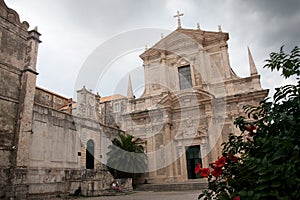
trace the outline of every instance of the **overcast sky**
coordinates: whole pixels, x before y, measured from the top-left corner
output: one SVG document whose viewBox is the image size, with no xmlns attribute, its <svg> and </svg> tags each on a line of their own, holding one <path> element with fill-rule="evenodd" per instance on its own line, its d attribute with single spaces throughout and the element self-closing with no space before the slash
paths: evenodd
<svg viewBox="0 0 300 200">
<path fill-rule="evenodd" d="M 283 44 L 288 53 L 295 45 L 299 46 L 300 26 L 300 0 L 294 0 L 188 0 L 183 1 L 177 0 L 74 0 L 5 0 L 6 4 L 19 13 L 21 21 L 28 21 L 31 29 L 38 26 L 42 42 L 39 47 L 38 66 L 38 86 L 42 87 L 67 97 L 73 97 L 75 88 L 75 82 L 82 67 L 91 54 L 100 46 L 113 37 L 133 30 L 149 28 L 162 29 L 172 31 L 177 28 L 177 21 L 173 17 L 178 9 L 183 13 L 182 28 L 196 28 L 196 23 L 199 22 L 202 30 L 217 31 L 217 25 L 222 25 L 222 30 L 229 33 L 229 53 L 231 66 L 238 76 L 243 77 L 249 76 L 247 45 L 249 45 L 261 78 L 262 87 L 272 89 L 286 82 L 277 74 L 263 68 L 264 61 L 272 51 L 278 51 Z M 111 61 L 111 65 L 116 69 L 142 71 L 140 58 L 138 57 L 145 45 L 152 46 L 154 42 L 152 38 L 146 43 L 129 53 L 120 56 L 116 59 Z M 110 95 L 116 91 L 116 85 L 110 83 L 109 79 L 104 79 L 97 87 L 91 88 L 102 96 Z M 144 77 L 132 77 L 134 88 L 136 91 Z M 128 76 L 121 76 L 116 79 L 127 80 Z M 157 32 L 156 42 L 162 36 Z M 114 79 L 113 73 L 109 78 Z"/>
</svg>

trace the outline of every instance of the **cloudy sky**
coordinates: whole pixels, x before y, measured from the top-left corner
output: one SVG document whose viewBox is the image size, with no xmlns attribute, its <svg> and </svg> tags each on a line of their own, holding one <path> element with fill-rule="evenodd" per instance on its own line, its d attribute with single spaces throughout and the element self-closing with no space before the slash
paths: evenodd
<svg viewBox="0 0 300 200">
<path fill-rule="evenodd" d="M 260 74 L 263 87 L 272 89 L 286 83 L 278 74 L 262 68 L 264 61 L 272 51 L 278 51 L 283 44 L 287 52 L 300 43 L 300 0 L 294 0 L 188 0 L 182 1 L 176 0 L 52 0 L 5 0 L 6 4 L 18 12 L 22 21 L 28 21 L 32 28 L 38 26 L 42 42 L 39 49 L 38 66 L 38 85 L 62 95 L 73 98 L 75 90 L 79 89 L 76 82 L 84 65 L 93 53 L 109 41 L 134 30 L 151 30 L 152 34 L 138 43 L 131 35 L 132 42 L 141 45 L 132 47 L 131 51 L 121 52 L 116 51 L 120 48 L 117 44 L 112 54 L 118 56 L 109 62 L 111 73 L 104 78 L 99 77 L 96 86 L 90 86 L 93 91 L 99 92 L 102 97 L 114 93 L 121 93 L 126 94 L 125 87 L 129 71 L 142 72 L 141 61 L 138 56 L 142 51 L 145 45 L 151 46 L 161 38 L 160 30 L 165 34 L 177 28 L 177 21 L 173 17 L 177 10 L 183 11 L 182 28 L 196 28 L 196 22 L 200 23 L 202 29 L 210 31 L 217 31 L 217 26 L 222 24 L 222 30 L 229 33 L 229 54 L 232 68 L 239 76 L 244 77 L 249 75 L 247 51 L 247 45 L 249 45 L 257 67 Z M 140 86 L 143 76 L 136 76 L 132 73 L 133 87 L 137 90 Z M 119 91 L 122 84 L 124 91 Z"/>
</svg>

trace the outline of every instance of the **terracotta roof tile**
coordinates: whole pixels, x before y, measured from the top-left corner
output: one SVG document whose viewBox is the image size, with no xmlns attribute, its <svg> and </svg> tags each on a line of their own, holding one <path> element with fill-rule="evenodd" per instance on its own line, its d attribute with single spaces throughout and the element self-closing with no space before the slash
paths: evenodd
<svg viewBox="0 0 300 200">
<path fill-rule="evenodd" d="M 100 103 L 106 102 L 114 100 L 123 99 L 121 98 L 126 98 L 126 97 L 120 94 L 116 94 L 114 95 L 103 97 L 100 98 Z"/>
</svg>

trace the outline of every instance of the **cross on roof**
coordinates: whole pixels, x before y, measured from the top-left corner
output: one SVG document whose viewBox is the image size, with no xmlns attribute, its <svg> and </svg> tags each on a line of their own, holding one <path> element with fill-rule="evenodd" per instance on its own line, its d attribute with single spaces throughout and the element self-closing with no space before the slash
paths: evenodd
<svg viewBox="0 0 300 200">
<path fill-rule="evenodd" d="M 184 14 L 179 12 L 178 10 L 177 13 L 177 14 L 172 17 L 176 18 L 177 16 L 178 20 L 178 28 L 181 28 L 181 24 L 180 17 L 184 15 Z"/>
</svg>

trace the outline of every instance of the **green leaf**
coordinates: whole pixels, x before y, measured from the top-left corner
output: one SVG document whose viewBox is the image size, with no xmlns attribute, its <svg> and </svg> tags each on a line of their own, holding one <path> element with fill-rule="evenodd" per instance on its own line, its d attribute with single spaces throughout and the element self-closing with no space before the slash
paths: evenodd
<svg viewBox="0 0 300 200">
<path fill-rule="evenodd" d="M 198 197 L 198 200 L 199 200 L 206 195 L 202 193 L 202 195 L 201 193 Z"/>
<path fill-rule="evenodd" d="M 278 53 L 271 53 L 266 65 L 264 66 L 272 70 L 280 70 L 285 78 L 296 76 L 298 83 L 284 86 L 277 88 L 273 98 L 273 103 L 270 98 L 263 99 L 258 106 L 248 105 L 243 107 L 246 115 L 235 118 L 234 125 L 242 131 L 240 135 L 229 134 L 228 142 L 223 143 L 223 148 L 222 152 L 227 155 L 231 153 L 240 157 L 238 164 L 227 160 L 222 176 L 217 179 L 213 177 L 209 177 L 209 192 L 205 193 L 206 199 L 228 199 L 228 192 L 232 198 L 236 194 L 240 195 L 242 199 L 300 199 L 300 193 L 298 192 L 300 187 L 300 182 L 298 177 L 300 169 L 300 139 L 299 135 L 300 131 L 300 77 L 300 50 L 297 46 L 288 55 L 284 51 L 282 46 Z M 248 132 L 245 127 L 250 124 L 257 126 L 256 133 L 250 140 L 248 137 Z M 247 120 L 244 116 L 248 116 Z"/>
<path fill-rule="evenodd" d="M 274 188 L 280 187 L 282 183 L 278 181 L 275 181 L 271 183 L 271 187 Z"/>
</svg>

